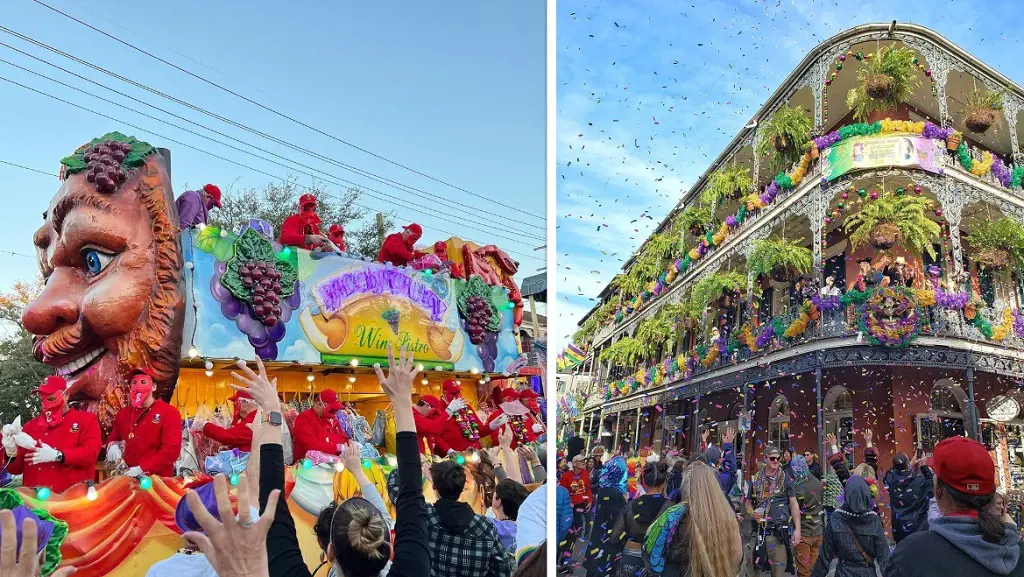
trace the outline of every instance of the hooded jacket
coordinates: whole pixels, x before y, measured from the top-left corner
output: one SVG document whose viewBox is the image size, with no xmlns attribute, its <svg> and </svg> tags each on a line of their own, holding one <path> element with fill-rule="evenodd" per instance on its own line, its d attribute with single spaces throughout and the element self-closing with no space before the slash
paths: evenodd
<svg viewBox="0 0 1024 577">
<path fill-rule="evenodd" d="M 908 469 L 891 468 L 885 475 L 883 482 L 890 498 L 890 506 L 894 514 L 893 525 L 893 531 L 896 542 L 900 542 L 905 536 L 928 528 L 927 517 L 929 499 L 933 496 L 933 475 L 929 467 L 925 466 L 918 472 Z"/>
<path fill-rule="evenodd" d="M 825 577 L 828 573 L 832 558 L 838 558 L 835 577 L 876 577 L 875 563 L 882 567 L 890 553 L 888 543 L 880 517 L 871 508 L 871 499 L 870 488 L 863 478 L 853 475 L 847 482 L 845 500 L 843 506 L 837 509 L 826 526 L 824 536 L 817 560 L 813 568 L 812 577 Z"/>
<path fill-rule="evenodd" d="M 1015 526 L 1007 524 L 1003 537 L 997 544 L 984 541 L 977 521 L 973 518 L 964 516 L 944 516 L 930 522 L 930 530 L 916 533 L 907 537 L 897 545 L 883 571 L 884 577 L 922 577 L 936 575 L 982 577 L 1024 577 L 1024 565 L 1020 561 L 1022 554 L 1022 545 Z"/>
</svg>

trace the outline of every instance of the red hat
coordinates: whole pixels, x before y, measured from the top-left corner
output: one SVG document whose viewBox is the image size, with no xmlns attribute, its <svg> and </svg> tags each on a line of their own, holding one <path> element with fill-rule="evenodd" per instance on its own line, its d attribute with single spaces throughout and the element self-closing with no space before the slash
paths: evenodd
<svg viewBox="0 0 1024 577">
<path fill-rule="evenodd" d="M 419 239 L 422 235 L 422 228 L 419 224 L 413 223 L 409 225 L 402 228 L 408 231 L 416 238 L 414 239 Z"/>
<path fill-rule="evenodd" d="M 968 495 L 987 495 L 995 492 L 995 467 L 992 459 L 983 445 L 976 441 L 963 437 L 951 437 L 940 442 L 935 448 L 930 463 L 938 479 L 955 490 Z"/>
<path fill-rule="evenodd" d="M 335 411 L 343 409 L 343 405 L 338 400 L 336 392 L 330 389 L 326 389 L 319 394 L 319 398 L 330 410 Z"/>
<path fill-rule="evenodd" d="M 531 389 L 525 389 L 520 391 L 519 392 L 519 399 L 521 400 L 532 399 L 536 399 L 540 397 L 536 392 Z"/>
<path fill-rule="evenodd" d="M 449 380 L 444 381 L 442 388 L 445 395 L 450 396 L 456 395 L 461 393 L 462 388 L 460 384 L 454 380 L 449 379 Z"/>
<path fill-rule="evenodd" d="M 203 188 L 204 192 L 211 197 L 214 201 L 214 203 L 217 207 L 222 208 L 221 199 L 221 190 L 216 185 L 212 184 L 206 184 Z"/>
<path fill-rule="evenodd" d="M 63 393 L 67 387 L 67 383 L 64 378 L 56 375 L 52 375 L 45 378 L 38 388 L 34 391 L 42 395 L 47 395 L 59 393 Z"/>
<path fill-rule="evenodd" d="M 143 367 L 144 368 L 137 368 L 131 371 L 128 376 L 129 380 L 137 375 L 143 374 L 149 376 L 154 382 L 158 379 L 155 374 L 151 369 Z"/>
<path fill-rule="evenodd" d="M 308 205 L 317 205 L 317 199 L 315 195 L 306 193 L 300 196 L 299 203 L 300 209 Z"/>
<path fill-rule="evenodd" d="M 344 229 L 342 225 L 336 224 L 332 224 L 329 228 L 329 235 L 333 235 L 337 233 L 344 233 Z"/>
<path fill-rule="evenodd" d="M 227 399 L 230 401 L 236 401 L 239 399 L 252 399 L 252 396 L 248 392 L 242 391 L 236 391 L 232 396 Z"/>
<path fill-rule="evenodd" d="M 509 388 L 502 390 L 500 398 L 502 402 L 508 402 L 515 401 L 520 399 L 520 394 L 513 389 Z"/>
<path fill-rule="evenodd" d="M 420 397 L 420 401 L 425 403 L 434 409 L 438 410 L 442 410 L 444 407 L 443 403 L 436 397 L 432 395 L 424 395 Z"/>
</svg>

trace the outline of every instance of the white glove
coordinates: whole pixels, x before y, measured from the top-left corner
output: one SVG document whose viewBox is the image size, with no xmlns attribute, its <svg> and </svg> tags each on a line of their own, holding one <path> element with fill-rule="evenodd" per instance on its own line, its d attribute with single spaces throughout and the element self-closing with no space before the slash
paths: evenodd
<svg viewBox="0 0 1024 577">
<path fill-rule="evenodd" d="M 4 436 L 11 436 L 16 433 L 21 432 L 22 429 L 20 415 L 11 424 L 3 425 L 2 432 Z"/>
<path fill-rule="evenodd" d="M 113 442 L 108 446 L 106 456 L 106 462 L 115 463 L 121 461 L 123 457 L 121 449 L 117 442 Z"/>
<path fill-rule="evenodd" d="M 22 432 L 18 432 L 13 435 L 14 440 L 17 446 L 30 450 L 34 450 L 37 445 L 36 440 L 26 433 Z"/>
<path fill-rule="evenodd" d="M 13 457 L 17 455 L 18 448 L 13 436 L 9 434 L 4 434 L 2 439 L 2 443 L 6 453 L 8 457 Z"/>
<path fill-rule="evenodd" d="M 535 433 L 540 433 L 544 431 L 544 426 L 538 423 L 534 423 L 532 427 L 532 431 Z"/>
<path fill-rule="evenodd" d="M 502 414 L 496 418 L 492 421 L 490 426 L 492 431 L 496 431 L 509 422 L 509 416 L 506 414 Z"/>
<path fill-rule="evenodd" d="M 468 406 L 464 399 L 456 398 L 450 402 L 447 408 L 448 415 L 453 415 L 462 409 L 466 408 Z"/>
<path fill-rule="evenodd" d="M 125 473 L 125 475 L 135 478 L 138 478 L 144 475 L 143 471 L 140 466 L 135 466 L 128 469 Z"/>
<path fill-rule="evenodd" d="M 197 417 L 192 421 L 191 430 L 202 431 L 208 422 L 207 420 Z"/>
<path fill-rule="evenodd" d="M 56 462 L 58 458 L 59 451 L 44 443 L 42 445 L 29 455 L 29 462 L 33 465 Z"/>
</svg>

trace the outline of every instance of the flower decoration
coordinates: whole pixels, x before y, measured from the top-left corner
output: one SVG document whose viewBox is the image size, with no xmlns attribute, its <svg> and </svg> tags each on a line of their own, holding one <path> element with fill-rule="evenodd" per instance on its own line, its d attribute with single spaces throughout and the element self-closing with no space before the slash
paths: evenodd
<svg viewBox="0 0 1024 577">
<path fill-rule="evenodd" d="M 860 311 L 859 325 L 871 344 L 898 347 L 907 346 L 918 336 L 922 317 L 918 304 L 911 291 L 893 287 L 883 287 L 875 290 L 861 306 Z"/>
</svg>

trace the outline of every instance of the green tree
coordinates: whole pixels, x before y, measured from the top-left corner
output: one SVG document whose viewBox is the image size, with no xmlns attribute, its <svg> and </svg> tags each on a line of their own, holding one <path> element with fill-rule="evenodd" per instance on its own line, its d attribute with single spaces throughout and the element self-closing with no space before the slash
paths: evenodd
<svg viewBox="0 0 1024 577">
<path fill-rule="evenodd" d="M 35 396 L 32 392 L 46 375 L 52 374 L 51 368 L 35 360 L 32 353 L 33 348 L 32 335 L 22 328 L 21 315 L 25 308 L 40 292 L 42 286 L 38 283 L 17 282 L 9 292 L 0 293 L 0 423 L 10 423 L 19 415 L 23 423 L 39 413 L 39 405 Z"/>
<path fill-rule="evenodd" d="M 223 208 L 211 211 L 209 223 L 236 232 L 251 219 L 265 220 L 272 225 L 275 235 L 279 233 L 284 219 L 298 211 L 298 199 L 302 194 L 313 193 L 319 201 L 318 213 L 324 224 L 322 233 L 326 235 L 330 224 L 341 224 L 346 230 L 346 250 L 361 255 L 376 257 L 380 248 L 379 233 L 375 215 L 357 205 L 363 192 L 356 188 L 350 188 L 339 194 L 335 194 L 316 181 L 309 188 L 300 186 L 293 180 L 282 182 L 271 182 L 263 186 L 236 190 L 229 186 L 224 191 L 222 200 Z M 390 232 L 394 222 L 393 214 L 384 214 L 384 233 Z"/>
</svg>

